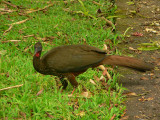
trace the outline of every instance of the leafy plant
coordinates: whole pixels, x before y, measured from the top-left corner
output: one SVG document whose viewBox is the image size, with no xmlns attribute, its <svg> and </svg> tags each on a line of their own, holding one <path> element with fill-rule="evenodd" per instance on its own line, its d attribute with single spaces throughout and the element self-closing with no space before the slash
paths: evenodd
<svg viewBox="0 0 160 120">
<path fill-rule="evenodd" d="M 152 50 L 156 50 L 160 49 L 160 42 L 156 41 L 155 42 L 147 43 L 143 43 L 139 44 L 140 47 L 136 49 L 141 50 L 148 51 Z"/>
</svg>

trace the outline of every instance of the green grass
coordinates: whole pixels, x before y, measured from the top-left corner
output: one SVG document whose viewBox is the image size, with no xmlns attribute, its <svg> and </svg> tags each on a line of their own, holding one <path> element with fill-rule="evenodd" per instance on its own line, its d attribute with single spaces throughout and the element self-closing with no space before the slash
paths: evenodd
<svg viewBox="0 0 160 120">
<path fill-rule="evenodd" d="M 39 0 L 39 2 L 31 0 L 16 0 L 10 2 L 13 4 L 19 6 L 24 9 L 18 9 L 18 11 L 1 15 L 0 20 L 0 89 L 16 85 L 23 84 L 23 87 L 0 91 L 0 118 L 3 119 L 8 118 L 9 120 L 21 118 L 25 119 L 65 119 L 69 120 L 74 119 L 102 119 L 109 120 L 115 115 L 114 120 L 119 119 L 123 113 L 125 108 L 122 104 L 124 100 L 122 94 L 123 88 L 116 83 L 118 75 L 111 71 L 109 72 L 112 76 L 113 79 L 108 81 L 109 87 L 106 91 L 106 87 L 101 82 L 97 82 L 94 76 L 101 76 L 103 72 L 90 69 L 85 73 L 77 77 L 77 81 L 84 86 L 85 86 L 91 95 L 87 98 L 82 96 L 82 85 L 79 86 L 72 97 L 68 97 L 68 96 L 74 88 L 69 84 L 67 90 L 60 94 L 60 80 L 56 77 L 47 75 L 45 76 L 36 72 L 33 67 L 32 62 L 34 50 L 33 46 L 36 41 L 41 41 L 43 45 L 43 54 L 48 50 L 53 47 L 66 44 L 81 44 L 85 43 L 102 48 L 104 43 L 112 48 L 119 42 L 117 39 L 120 35 L 112 32 L 111 27 L 105 27 L 105 21 L 99 17 L 96 12 L 99 8 L 109 17 L 114 16 L 115 7 L 110 8 L 110 3 L 105 0 L 96 1 L 102 5 L 93 4 L 91 0 L 85 1 L 81 1 L 69 2 L 66 4 L 62 2 L 57 3 L 43 11 L 34 12 L 27 15 L 23 14 L 26 11 L 31 10 L 35 10 L 39 8 L 43 8 L 49 4 L 47 0 Z M 4 34 L 4 32 L 8 29 L 10 24 L 26 19 L 30 18 L 29 20 L 23 23 L 14 25 L 11 30 Z M 11 10 L 16 10 L 16 9 L 1 2 L 0 8 L 7 8 Z M 22 40 L 16 43 L 12 42 L 3 43 L 9 40 Z M 44 91 L 38 96 L 36 95 L 43 87 Z M 90 83 L 90 79 L 95 81 L 96 85 Z M 79 11 L 86 14 L 80 14 L 72 11 Z M 29 35 L 34 35 L 31 37 L 24 37 Z M 68 8 L 69 11 L 63 11 Z M 20 12 L 24 15 L 19 15 Z"/>
</svg>

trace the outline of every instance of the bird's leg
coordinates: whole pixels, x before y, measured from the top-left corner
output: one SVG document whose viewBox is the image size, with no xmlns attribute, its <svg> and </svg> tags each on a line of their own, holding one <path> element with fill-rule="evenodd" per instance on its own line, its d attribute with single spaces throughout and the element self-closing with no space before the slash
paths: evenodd
<svg viewBox="0 0 160 120">
<path fill-rule="evenodd" d="M 75 79 L 75 76 L 71 73 L 72 74 L 67 74 L 67 77 L 69 81 L 72 85 L 74 88 L 71 94 L 73 94 L 73 92 L 74 92 L 76 87 L 78 87 L 78 83 Z"/>
<path fill-rule="evenodd" d="M 60 81 L 61 81 L 63 87 L 61 91 L 61 92 L 67 88 L 68 84 L 67 80 L 64 79 L 64 77 L 60 77 Z"/>
</svg>

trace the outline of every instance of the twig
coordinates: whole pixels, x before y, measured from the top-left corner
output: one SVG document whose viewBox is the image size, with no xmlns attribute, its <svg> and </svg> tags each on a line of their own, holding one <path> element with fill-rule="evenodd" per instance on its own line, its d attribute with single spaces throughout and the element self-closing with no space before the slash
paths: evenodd
<svg viewBox="0 0 160 120">
<path fill-rule="evenodd" d="M 114 24 L 110 21 L 104 17 L 100 17 L 106 21 L 106 25 L 110 25 L 108 26 L 114 27 Z"/>
<path fill-rule="evenodd" d="M 15 5 L 5 1 L 2 1 L 2 3 L 4 3 L 17 9 L 18 7 Z"/>
<path fill-rule="evenodd" d="M 6 41 L 1 41 L 1 43 L 4 43 L 13 42 L 17 43 L 15 42 L 20 42 L 22 40 L 8 40 Z"/>
<path fill-rule="evenodd" d="M 3 8 L 0 8 L 0 13 L 1 15 L 14 12 L 18 10 L 11 10 L 9 9 L 7 10 Z"/>
<path fill-rule="evenodd" d="M 10 89 L 20 87 L 24 85 L 22 84 L 20 85 L 18 85 L 14 86 L 1 89 L 0 90 L 1 91 Z"/>
<path fill-rule="evenodd" d="M 46 6 L 43 8 L 42 8 L 35 10 L 25 12 L 27 13 L 27 14 L 39 11 L 45 10 L 45 9 L 50 7 L 54 5 L 52 2 L 50 5 Z"/>
<path fill-rule="evenodd" d="M 30 19 L 28 17 L 27 19 L 17 22 L 9 24 L 11 26 L 2 34 L 4 35 L 12 29 L 14 25 L 23 23 L 27 21 L 28 20 Z"/>
<path fill-rule="evenodd" d="M 27 18 L 27 19 L 13 23 L 9 24 L 11 25 L 20 24 L 25 22 L 31 18 Z"/>
<path fill-rule="evenodd" d="M 33 34 L 31 35 L 22 36 L 24 37 L 22 38 L 34 37 L 36 35 Z"/>
<path fill-rule="evenodd" d="M 9 25 L 11 26 L 2 34 L 4 35 L 12 29 L 13 25 Z"/>
<path fill-rule="evenodd" d="M 101 4 L 95 1 L 92 1 L 93 4 L 100 6 L 103 6 Z"/>
</svg>

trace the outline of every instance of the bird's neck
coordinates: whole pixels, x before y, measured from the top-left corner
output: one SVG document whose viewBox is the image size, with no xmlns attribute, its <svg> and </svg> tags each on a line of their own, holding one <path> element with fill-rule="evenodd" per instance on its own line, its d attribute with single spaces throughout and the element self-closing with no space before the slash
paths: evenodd
<svg viewBox="0 0 160 120">
<path fill-rule="evenodd" d="M 45 69 L 44 65 L 41 60 L 40 57 L 41 56 L 34 55 L 33 60 L 33 65 L 36 71 L 42 74 L 45 74 Z"/>
</svg>

